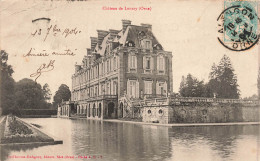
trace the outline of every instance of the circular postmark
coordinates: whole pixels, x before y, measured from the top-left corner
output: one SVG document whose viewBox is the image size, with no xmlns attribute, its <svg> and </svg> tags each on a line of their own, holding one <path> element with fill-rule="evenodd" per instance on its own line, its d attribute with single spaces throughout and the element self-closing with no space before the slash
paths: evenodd
<svg viewBox="0 0 260 161">
<path fill-rule="evenodd" d="M 217 20 L 218 22 L 218 41 L 225 47 L 233 51 L 242 51 L 247 50 L 253 47 L 257 43 L 259 39 L 258 30 L 258 23 L 259 19 L 256 12 L 257 8 L 257 2 L 249 1 L 225 1 L 224 3 L 225 9 L 219 16 Z"/>
</svg>

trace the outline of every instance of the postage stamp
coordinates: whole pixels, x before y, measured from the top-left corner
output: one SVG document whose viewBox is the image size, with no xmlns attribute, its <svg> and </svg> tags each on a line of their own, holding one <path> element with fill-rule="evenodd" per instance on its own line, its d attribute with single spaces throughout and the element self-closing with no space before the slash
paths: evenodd
<svg viewBox="0 0 260 161">
<path fill-rule="evenodd" d="M 224 1 L 224 10 L 219 16 L 217 20 L 218 22 L 218 31 L 219 35 L 218 39 L 221 44 L 225 47 L 233 51 L 242 51 L 247 50 L 253 47 L 257 43 L 259 39 L 258 30 L 259 20 L 260 20 L 258 16 L 258 2 L 254 1 Z"/>
</svg>

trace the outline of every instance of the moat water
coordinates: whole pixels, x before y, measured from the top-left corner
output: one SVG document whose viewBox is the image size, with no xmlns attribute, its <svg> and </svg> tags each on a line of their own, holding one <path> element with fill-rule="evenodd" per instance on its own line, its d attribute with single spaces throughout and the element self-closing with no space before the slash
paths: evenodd
<svg viewBox="0 0 260 161">
<path fill-rule="evenodd" d="M 141 125 L 125 123 L 105 122 L 94 120 L 76 119 L 44 118 L 38 118 L 34 119 L 24 119 L 28 122 L 40 125 L 42 130 L 54 136 L 59 139 L 63 140 L 63 144 L 39 146 L 40 145 L 16 146 L 1 146 L 1 160 L 6 161 L 15 161 L 44 160 L 48 161 L 57 160 L 67 161 L 74 160 L 82 160 L 86 161 L 91 160 L 114 161 L 175 161 L 233 161 L 255 161 L 260 160 L 260 125 L 224 126 L 185 127 L 164 127 L 152 125 Z"/>
</svg>

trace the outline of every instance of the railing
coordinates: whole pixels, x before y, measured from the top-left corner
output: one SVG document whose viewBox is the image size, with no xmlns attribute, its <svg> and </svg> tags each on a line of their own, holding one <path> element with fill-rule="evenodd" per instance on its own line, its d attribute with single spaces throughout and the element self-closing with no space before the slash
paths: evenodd
<svg viewBox="0 0 260 161">
<path fill-rule="evenodd" d="M 171 101 L 174 102 L 199 102 L 214 103 L 212 102 L 219 103 L 234 103 L 251 104 L 259 104 L 259 100 L 251 100 L 235 99 L 228 99 L 214 98 L 210 98 L 194 97 L 182 97 L 178 98 L 171 98 Z"/>
<path fill-rule="evenodd" d="M 105 94 L 106 95 L 101 95 L 85 98 L 87 99 L 77 100 L 80 101 L 87 101 L 91 100 L 104 99 L 117 99 L 118 96 L 117 95 L 113 95 Z"/>
<path fill-rule="evenodd" d="M 252 100 L 234 99 L 229 99 L 213 98 L 195 97 L 181 97 L 177 98 L 173 97 L 163 97 L 159 98 L 147 98 L 143 100 L 140 100 L 139 102 L 144 105 L 149 104 L 167 103 L 171 102 L 171 104 L 180 103 L 228 103 L 232 104 L 233 103 L 237 103 L 249 105 L 259 105 L 260 103 L 260 101 L 258 100 Z"/>
<path fill-rule="evenodd" d="M 146 99 L 153 98 L 159 98 L 166 97 L 166 94 L 143 94 L 143 97 L 148 98 Z"/>
</svg>

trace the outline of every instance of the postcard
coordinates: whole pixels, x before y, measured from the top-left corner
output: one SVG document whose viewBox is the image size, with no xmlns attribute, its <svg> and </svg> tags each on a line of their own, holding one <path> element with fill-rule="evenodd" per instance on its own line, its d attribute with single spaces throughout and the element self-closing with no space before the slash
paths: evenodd
<svg viewBox="0 0 260 161">
<path fill-rule="evenodd" d="M 201 161 L 221 160 L 248 161 L 257 161 L 260 157 L 259 125 L 260 115 L 260 60 L 259 45 L 260 7 L 258 1 L 250 0 L 104 0 L 87 0 L 83 1 L 65 0 L 1 0 L 0 6 L 1 94 L 0 115 L 1 161 L 26 161 L 30 160 L 63 161 L 77 160 L 118 161 L 182 161 L 186 160 Z"/>
</svg>

